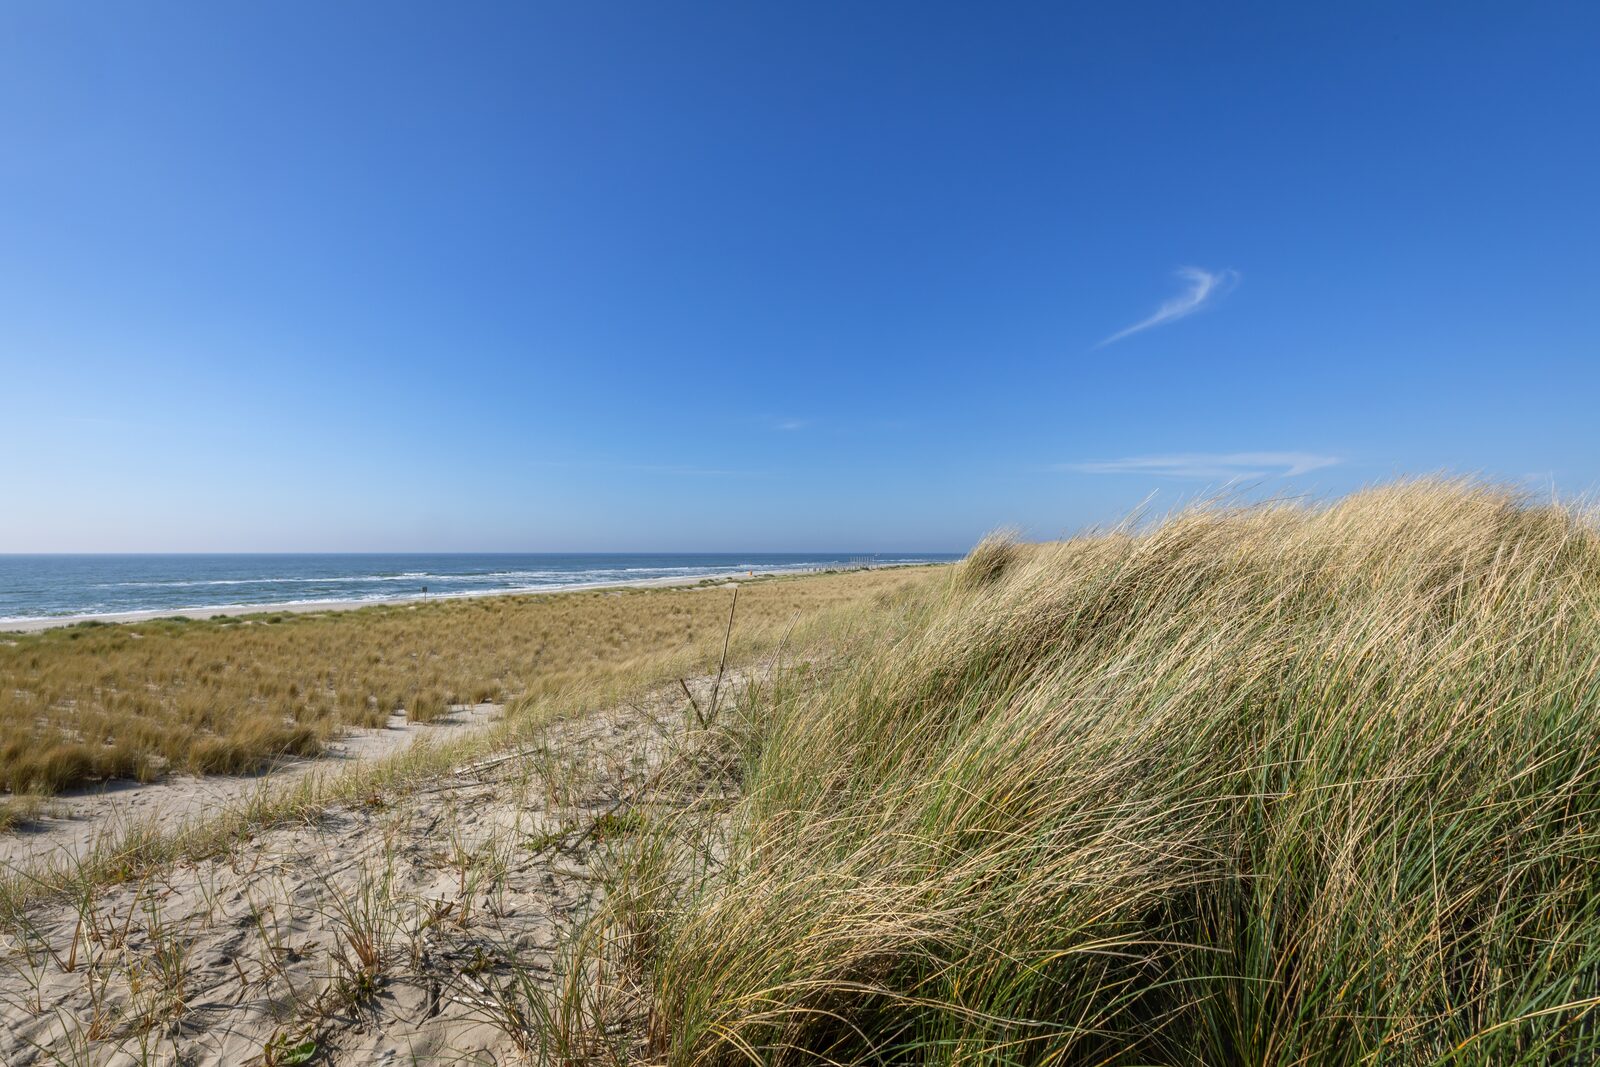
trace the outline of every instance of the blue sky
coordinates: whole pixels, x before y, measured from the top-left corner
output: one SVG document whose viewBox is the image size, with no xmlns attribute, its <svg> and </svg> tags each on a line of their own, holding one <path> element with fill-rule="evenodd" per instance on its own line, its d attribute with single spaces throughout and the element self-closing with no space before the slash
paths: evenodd
<svg viewBox="0 0 1600 1067">
<path fill-rule="evenodd" d="M 0 6 L 0 402 L 8 454 L 0 472 L 0 551 L 329 550 L 957 550 L 1001 524 L 1046 537 L 1115 518 L 1154 492 L 1158 508 L 1241 476 L 1262 492 L 1335 493 L 1405 472 L 1465 471 L 1578 494 L 1600 484 L 1600 136 L 1600 8 L 1592 4 L 324 4 L 79 4 L 20 0 Z"/>
</svg>

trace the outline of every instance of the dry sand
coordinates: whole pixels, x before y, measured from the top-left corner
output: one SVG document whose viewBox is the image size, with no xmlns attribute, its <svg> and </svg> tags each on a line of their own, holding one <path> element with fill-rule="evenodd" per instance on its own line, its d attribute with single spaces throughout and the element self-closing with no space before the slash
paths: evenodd
<svg viewBox="0 0 1600 1067">
<path fill-rule="evenodd" d="M 0 943 L 0 1063 L 21 1067 L 51 1063 L 315 1064 L 526 1063 L 531 1017 L 560 973 L 560 945 L 600 897 L 614 834 L 605 818 L 667 759 L 685 722 L 681 699 L 664 694 L 649 701 L 555 722 L 510 758 L 479 761 L 414 787 L 331 809 L 304 823 L 265 830 L 218 855 L 34 907 Z M 314 1058 L 291 1058 L 296 1047 Z"/>
</svg>

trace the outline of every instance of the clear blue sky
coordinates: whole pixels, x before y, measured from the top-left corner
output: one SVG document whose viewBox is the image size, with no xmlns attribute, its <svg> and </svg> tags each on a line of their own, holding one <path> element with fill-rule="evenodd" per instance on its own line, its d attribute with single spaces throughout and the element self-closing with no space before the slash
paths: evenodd
<svg viewBox="0 0 1600 1067">
<path fill-rule="evenodd" d="M 1578 494 L 1600 479 L 1600 4 L 1281 4 L 105 3 L 12 0 L 0 7 L 0 551 L 958 549 L 1003 523 L 1045 537 L 1116 517 L 1155 490 L 1158 507 L 1240 475 L 1273 492 L 1333 493 L 1403 472 L 1470 471 Z"/>
</svg>

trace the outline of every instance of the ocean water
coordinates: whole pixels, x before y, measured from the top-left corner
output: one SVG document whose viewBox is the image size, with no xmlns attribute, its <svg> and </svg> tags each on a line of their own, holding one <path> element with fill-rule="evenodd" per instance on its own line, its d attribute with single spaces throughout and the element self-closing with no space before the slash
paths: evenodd
<svg viewBox="0 0 1600 1067">
<path fill-rule="evenodd" d="M 938 554 L 750 554 L 407 554 L 0 555 L 0 622 L 152 610 L 179 614 L 188 609 L 253 609 L 326 601 L 382 601 L 426 596 L 445 597 L 501 592 L 556 590 L 574 586 L 671 578 L 692 579 L 756 571 L 795 572 L 836 567 L 946 561 L 958 557 Z"/>
</svg>

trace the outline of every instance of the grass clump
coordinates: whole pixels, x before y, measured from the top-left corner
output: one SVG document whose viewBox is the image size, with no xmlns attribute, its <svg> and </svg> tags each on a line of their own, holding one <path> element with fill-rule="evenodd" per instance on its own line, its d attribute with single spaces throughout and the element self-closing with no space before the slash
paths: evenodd
<svg viewBox="0 0 1600 1067">
<path fill-rule="evenodd" d="M 1019 562 L 1025 550 L 1013 533 L 999 532 L 985 537 L 976 545 L 962 562 L 959 572 L 961 581 L 970 586 L 984 586 L 996 581 Z"/>
<path fill-rule="evenodd" d="M 48 809 L 46 798 L 38 795 L 24 794 L 0 798 L 0 831 L 7 831 L 31 823 Z"/>
<path fill-rule="evenodd" d="M 742 798 L 706 844 L 707 824 L 681 825 L 682 853 L 649 860 L 653 889 L 630 924 L 648 930 L 649 1054 L 671 1064 L 796 1063 L 1542 1064 L 1595 1062 L 1600 1044 L 1600 536 L 1584 516 L 1476 483 L 1414 482 L 1369 490 L 1325 506 L 1197 507 L 1152 528 L 1017 550 L 988 545 L 938 590 L 886 613 L 886 627 L 810 685 L 769 684 L 743 708 Z"/>
</svg>

